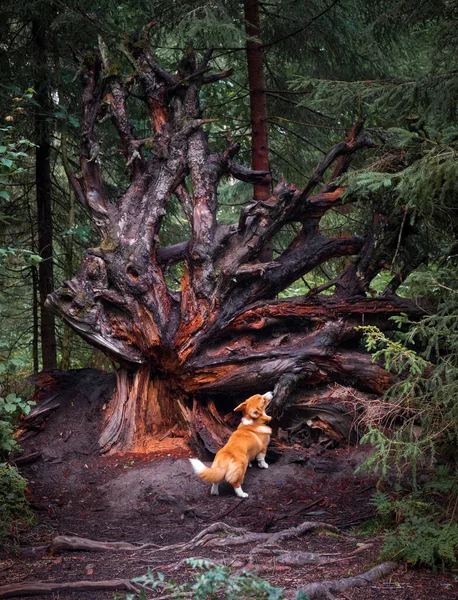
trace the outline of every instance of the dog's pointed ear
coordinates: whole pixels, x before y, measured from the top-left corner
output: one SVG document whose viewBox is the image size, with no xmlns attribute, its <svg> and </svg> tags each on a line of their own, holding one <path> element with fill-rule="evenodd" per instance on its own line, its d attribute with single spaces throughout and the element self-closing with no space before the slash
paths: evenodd
<svg viewBox="0 0 458 600">
<path fill-rule="evenodd" d="M 243 411 L 245 407 L 246 403 L 246 401 L 243 402 L 235 408 L 233 410 L 234 412 Z"/>
<path fill-rule="evenodd" d="M 249 414 L 251 418 L 256 419 L 260 417 L 262 413 L 259 409 L 255 408 L 251 410 L 250 410 Z"/>
</svg>

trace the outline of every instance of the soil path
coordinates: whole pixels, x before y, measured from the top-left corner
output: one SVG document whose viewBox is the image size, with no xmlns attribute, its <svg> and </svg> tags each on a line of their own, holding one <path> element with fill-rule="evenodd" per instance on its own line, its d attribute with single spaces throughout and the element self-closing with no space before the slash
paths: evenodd
<svg viewBox="0 0 458 600">
<path fill-rule="evenodd" d="M 168 437 L 159 442 L 151 455 L 95 456 L 90 453 L 103 407 L 75 401 L 77 396 L 65 393 L 46 423 L 21 443 L 26 454 L 38 453 L 41 457 L 33 463 L 22 467 L 23 474 L 29 479 L 31 499 L 37 515 L 37 525 L 23 537 L 19 554 L 0 552 L 0 585 L 33 582 L 54 583 L 127 579 L 142 575 L 150 568 L 178 581 L 190 580 L 194 572 L 182 562 L 189 557 L 202 557 L 240 569 L 250 569 L 276 586 L 286 588 L 288 598 L 309 582 L 361 574 L 377 564 L 382 537 L 368 539 L 353 535 L 353 528 L 375 513 L 370 501 L 375 481 L 355 475 L 354 469 L 364 458 L 366 450 L 362 448 L 326 450 L 317 445 L 305 451 L 299 447 L 281 455 L 268 454 L 269 469 L 249 468 L 243 487 L 250 497 L 241 501 L 230 487 L 221 486 L 219 497 L 210 497 L 208 487 L 193 474 L 188 459 L 192 454 L 183 438 Z M 401 565 L 394 573 L 368 585 L 364 590 L 354 589 L 332 596 L 337 600 L 445 600 L 458 598 L 458 582 L 452 574 L 434 574 L 424 571 L 405 571 Z M 100 541 L 143 543 L 158 546 L 129 551 L 69 551 L 50 553 L 48 546 L 56 535 L 77 536 Z M 337 535 L 321 527 L 280 542 L 259 534 L 274 534 L 297 526 L 306 521 L 320 522 L 341 529 L 345 535 Z M 56 591 L 45 597 L 55 600 L 112 600 L 114 591 L 93 591 L 88 592 Z M 200 543 L 188 547 L 184 546 L 204 529 L 218 523 L 217 531 Z M 233 540 L 230 530 L 222 531 L 226 526 L 240 528 L 259 535 Z M 162 552 L 163 546 L 180 545 Z"/>
<path fill-rule="evenodd" d="M 259 533 L 272 533 L 293 527 L 305 521 L 319 521 L 334 525 L 347 531 L 374 513 L 370 500 L 373 482 L 354 476 L 353 469 L 362 454 L 355 451 L 310 449 L 308 458 L 302 452 L 288 452 L 264 471 L 254 466 L 248 471 L 244 486 L 250 497 L 243 501 L 235 496 L 231 488 L 222 486 L 220 497 L 208 496 L 208 487 L 192 473 L 187 457 L 191 453 L 179 440 L 179 446 L 170 439 L 156 455 L 148 457 L 74 457 L 70 463 L 60 460 L 40 461 L 24 470 L 30 481 L 34 505 L 39 522 L 24 542 L 38 550 L 23 549 L 19 556 L 6 555 L 0 563 L 0 579 L 9 584 L 30 581 L 58 582 L 128 579 L 144 574 L 148 567 L 178 581 L 191 578 L 192 570 L 181 565 L 184 558 L 199 556 L 236 567 L 251 569 L 274 585 L 292 592 L 312 581 L 362 573 L 376 564 L 381 540 L 346 536 L 342 537 L 326 532 L 308 534 L 253 554 L 258 542 L 235 546 L 215 546 L 212 539 L 205 546 L 159 552 L 150 548 L 136 551 L 82 552 L 66 552 L 52 556 L 44 547 L 57 535 L 79 536 L 104 541 L 120 541 L 156 544 L 160 547 L 188 541 L 210 524 L 221 523 Z M 458 598 L 458 583 L 449 575 L 435 575 L 425 572 L 404 572 L 401 567 L 392 577 L 375 583 L 363 591 L 365 600 L 442 600 Z M 47 596 L 56 600 L 113 599 L 113 591 L 60 592 Z M 305 552 L 320 556 L 320 563 L 294 565 L 291 556 L 282 551 L 288 551 L 297 556 Z M 355 600 L 361 597 L 362 590 L 355 589 L 334 597 Z"/>
</svg>

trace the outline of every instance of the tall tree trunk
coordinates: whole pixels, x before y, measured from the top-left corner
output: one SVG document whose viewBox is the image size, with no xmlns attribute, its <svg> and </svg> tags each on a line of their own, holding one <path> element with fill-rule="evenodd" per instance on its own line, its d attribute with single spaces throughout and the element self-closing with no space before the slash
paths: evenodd
<svg viewBox="0 0 458 600">
<path fill-rule="evenodd" d="M 221 155 L 210 151 L 199 104 L 201 87 L 226 77 L 230 72 L 208 74 L 209 52 L 200 61 L 188 50 L 175 75 L 158 64 L 148 41 L 148 32 L 153 23 L 144 29 L 141 39 L 129 39 L 126 50 L 135 72 L 129 79 L 117 74 L 102 40 L 99 55 L 86 59 L 81 71 L 83 90 L 81 177 L 70 177 L 77 199 L 90 212 L 101 242 L 86 252 L 78 274 L 49 296 L 46 303 L 76 331 L 117 363 L 117 391 L 107 411 L 106 425 L 98 444 L 103 452 L 148 449 L 149 438 L 177 423 L 188 428 L 195 439 L 214 452 L 229 433 L 227 413 L 246 395 L 274 389 L 272 409 L 278 415 L 302 389 L 336 382 L 379 394 L 391 383 L 391 376 L 360 349 L 356 325 L 369 324 L 390 327 L 389 316 L 403 312 L 413 315 L 422 314 L 417 303 L 395 295 L 401 279 L 394 277 L 380 297 L 372 298 L 366 294 L 371 281 L 397 249 L 403 214 L 395 211 L 375 215 L 365 235 L 329 237 L 320 232 L 320 219 L 336 206 L 356 200 L 335 182 L 347 171 L 354 152 L 374 146 L 360 123 L 320 161 L 303 190 L 281 181 L 264 201 L 254 200 L 244 207 L 236 224 L 217 223 L 218 183 L 227 174 L 254 185 L 267 181 L 268 171 L 249 169 L 234 162 L 239 146 L 232 143 Z M 131 181 L 122 197 L 111 203 L 102 182 L 97 132 L 101 113 L 108 110 L 117 129 Z M 312 290 L 305 296 L 276 300 L 277 295 L 301 277 L 332 258 L 354 256 L 335 281 Z M 161 223 L 173 194 L 181 204 L 190 224 L 190 240 L 171 246 L 160 246 Z M 138 139 L 129 115 L 131 77 L 139 79 L 152 129 L 149 137 Z M 282 228 L 298 222 L 301 228 L 289 246 L 276 260 L 260 261 L 263 251 Z M 167 268 L 179 262 L 182 266 L 181 291 L 172 291 L 167 284 Z M 405 265 L 403 277 L 415 266 Z M 333 286 L 334 294 L 321 294 Z"/>
<path fill-rule="evenodd" d="M 252 169 L 269 172 L 268 142 L 267 115 L 267 100 L 265 84 L 259 8 L 259 0 L 244 0 L 246 34 L 247 38 L 246 48 L 250 102 L 252 159 Z M 254 185 L 254 199 L 263 201 L 270 197 L 270 175 L 265 177 L 263 181 Z"/>
<path fill-rule="evenodd" d="M 63 122 L 60 133 L 62 163 L 68 182 L 68 217 L 67 226 L 71 232 L 75 222 L 75 198 L 72 183 L 72 171 L 69 164 L 68 155 L 68 134 L 67 123 Z M 71 365 L 71 344 L 73 335 L 73 331 L 69 325 L 64 322 L 60 348 L 61 352 L 60 369 L 65 371 L 70 369 Z M 53 42 L 54 68 L 59 99 L 59 105 L 64 106 L 64 88 L 62 79 L 58 41 L 54 35 Z M 64 245 L 65 256 L 64 261 L 65 279 L 71 279 L 73 272 L 73 249 L 74 243 L 72 235 L 68 235 Z"/>
<path fill-rule="evenodd" d="M 35 19 L 32 22 L 32 33 L 36 57 L 37 71 L 35 86 L 35 99 L 38 105 L 35 109 L 35 125 L 36 163 L 35 171 L 38 236 L 37 250 L 42 259 L 38 268 L 38 279 L 40 302 L 40 310 L 42 363 L 44 369 L 56 368 L 57 362 L 55 328 L 55 317 L 45 306 L 46 299 L 53 289 L 53 229 L 51 167 L 50 163 L 51 153 L 50 133 L 48 120 L 51 113 L 51 105 L 49 85 L 49 76 L 47 64 L 47 21 Z"/>
<path fill-rule="evenodd" d="M 39 370 L 39 314 L 38 283 L 38 272 L 37 267 L 35 265 L 31 266 L 32 282 L 32 311 L 33 319 L 32 342 L 33 370 L 36 374 Z"/>
<path fill-rule="evenodd" d="M 32 349 L 33 371 L 34 373 L 38 373 L 39 369 L 39 311 L 38 288 L 38 268 L 33 264 L 30 268 L 31 272 L 32 282 Z M 35 234 L 35 230 L 36 220 L 32 214 L 30 202 L 30 196 L 27 197 L 27 209 L 30 228 L 31 248 L 32 252 L 37 253 Z"/>
</svg>

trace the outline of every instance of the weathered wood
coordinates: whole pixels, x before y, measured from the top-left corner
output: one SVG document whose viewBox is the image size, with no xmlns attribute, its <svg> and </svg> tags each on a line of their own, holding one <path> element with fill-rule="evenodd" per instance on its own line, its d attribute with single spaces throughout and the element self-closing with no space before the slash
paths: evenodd
<svg viewBox="0 0 458 600">
<path fill-rule="evenodd" d="M 49 547 L 50 553 L 54 555 L 67 551 L 73 552 L 74 551 L 92 552 L 105 551 L 135 551 L 159 547 L 155 544 L 143 543 L 113 542 L 104 542 L 73 536 L 56 536 L 52 541 Z"/>
<path fill-rule="evenodd" d="M 310 583 L 300 590 L 312 600 L 332 600 L 335 598 L 334 594 L 339 593 L 343 593 L 352 588 L 366 587 L 384 577 L 386 577 L 398 569 L 399 567 L 398 563 L 392 562 L 384 562 L 358 575 L 344 578 Z"/>
<path fill-rule="evenodd" d="M 121 368 L 116 371 L 117 384 L 115 393 L 108 407 L 105 419 L 105 425 L 98 441 L 99 450 L 103 453 L 120 451 L 147 452 L 149 441 L 156 436 L 161 434 L 175 424 L 185 427 L 189 419 L 188 410 L 182 400 L 182 392 L 178 387 L 158 376 L 153 375 L 149 365 L 146 364 L 136 370 Z"/>
<path fill-rule="evenodd" d="M 359 335 L 353 327 L 372 323 L 386 329 L 389 317 L 404 312 L 417 319 L 423 313 L 419 304 L 393 294 L 408 268 L 403 268 L 381 297 L 368 298 L 370 282 L 398 252 L 402 214 L 375 214 L 371 229 L 363 236 L 327 237 L 320 229 L 320 219 L 340 204 L 356 201 L 335 181 L 346 172 L 356 151 L 374 146 L 359 120 L 346 138 L 334 146 L 319 163 L 303 190 L 282 181 L 243 207 L 238 222 L 226 226 L 217 222 L 218 186 L 223 176 L 231 175 L 255 185 L 267 182 L 268 163 L 254 163 L 252 170 L 233 162 L 240 146 L 230 141 L 225 151 L 214 154 L 209 146 L 199 103 L 201 86 L 226 77 L 228 72 L 210 74 L 211 51 L 199 57 L 189 48 L 173 74 L 159 65 L 148 41 L 149 24 L 138 39 L 126 40 L 125 54 L 135 70 L 127 77 L 118 71 L 101 40 L 99 56 L 88 57 L 80 72 L 83 85 L 83 117 L 80 179 L 74 178 L 78 197 L 90 210 L 101 244 L 87 251 L 77 275 L 48 297 L 47 304 L 84 338 L 118 363 L 117 389 L 106 412 L 106 422 L 98 444 L 102 451 L 147 451 L 149 439 L 162 435 L 176 424 L 190 431 L 195 441 L 215 452 L 230 432 L 219 412 L 229 412 L 233 397 L 275 388 L 272 410 L 279 415 L 303 387 L 335 382 L 371 393 L 383 393 L 393 378 L 358 347 Z M 131 183 L 115 204 L 107 198 L 102 184 L 97 132 L 101 118 L 110 115 L 119 137 Z M 311 290 L 305 297 L 275 301 L 275 297 L 300 277 L 336 257 L 353 257 L 335 280 Z M 177 197 L 189 222 L 190 239 L 171 246 L 160 246 L 162 222 L 172 196 Z M 129 118 L 129 91 L 136 79 L 140 83 L 152 131 L 140 140 Z M 266 258 L 265 250 L 271 248 L 272 239 L 285 225 L 300 222 L 300 232 L 279 256 Z M 167 268 L 182 262 L 181 291 L 172 291 L 167 284 Z M 260 79 L 254 87 L 261 90 Z"/>
<path fill-rule="evenodd" d="M 128 579 L 115 579 L 106 581 L 79 581 L 58 583 L 58 582 L 45 583 L 41 582 L 30 582 L 0 586 L 0 598 L 13 598 L 23 596 L 29 596 L 33 597 L 41 595 L 48 595 L 56 592 L 57 593 L 65 591 L 82 592 L 87 592 L 103 590 L 122 590 L 134 593 L 139 593 L 140 588 L 136 586 Z"/>
</svg>

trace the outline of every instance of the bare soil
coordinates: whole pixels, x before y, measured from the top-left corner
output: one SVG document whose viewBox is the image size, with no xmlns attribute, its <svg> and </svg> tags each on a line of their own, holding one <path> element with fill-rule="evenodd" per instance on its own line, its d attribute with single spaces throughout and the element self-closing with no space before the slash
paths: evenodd
<svg viewBox="0 0 458 600">
<path fill-rule="evenodd" d="M 294 448 L 281 455 L 268 453 L 269 470 L 254 467 L 248 470 L 243 489 L 250 494 L 246 500 L 237 499 L 230 486 L 220 486 L 220 497 L 209 496 L 209 488 L 194 475 L 187 459 L 193 454 L 183 438 L 170 436 L 157 441 L 156 448 L 148 455 L 96 456 L 90 453 L 98 420 L 103 412 L 103 405 L 92 404 L 84 408 L 70 394 L 50 416 L 45 426 L 22 443 L 25 453 L 40 452 L 42 458 L 20 469 L 30 482 L 30 495 L 38 523 L 22 537 L 20 550 L 15 553 L 5 550 L 0 553 L 0 583 L 95 581 L 130 578 L 143 574 L 150 568 L 178 581 L 189 580 L 193 571 L 180 563 L 185 557 L 198 556 L 256 572 L 276 586 L 285 588 L 289 595 L 310 581 L 345 577 L 363 572 L 377 564 L 383 537 L 364 538 L 353 535 L 355 527 L 375 513 L 369 501 L 375 485 L 373 480 L 355 475 L 354 469 L 365 457 L 367 448 L 325 450 L 317 445 L 308 449 Z M 354 589 L 335 596 L 336 600 L 446 600 L 458 598 L 458 579 L 455 574 L 405 569 L 401 563 L 396 573 L 363 589 Z M 204 545 L 188 549 L 176 548 L 161 553 L 160 547 L 187 542 L 212 523 L 222 523 L 255 532 L 273 533 L 296 526 L 305 521 L 319 521 L 339 527 L 346 535 L 340 536 L 322 530 L 267 547 L 255 554 L 257 542 L 233 546 L 221 545 L 222 537 L 217 535 Z M 56 535 L 78 536 L 95 540 L 152 543 L 159 547 L 130 551 L 80 552 L 74 551 L 52 555 L 47 547 Z M 113 599 L 114 591 L 61 592 L 45 596 L 56 600 Z M 305 552 L 321 555 L 320 564 L 293 565 L 290 557 Z"/>
</svg>

